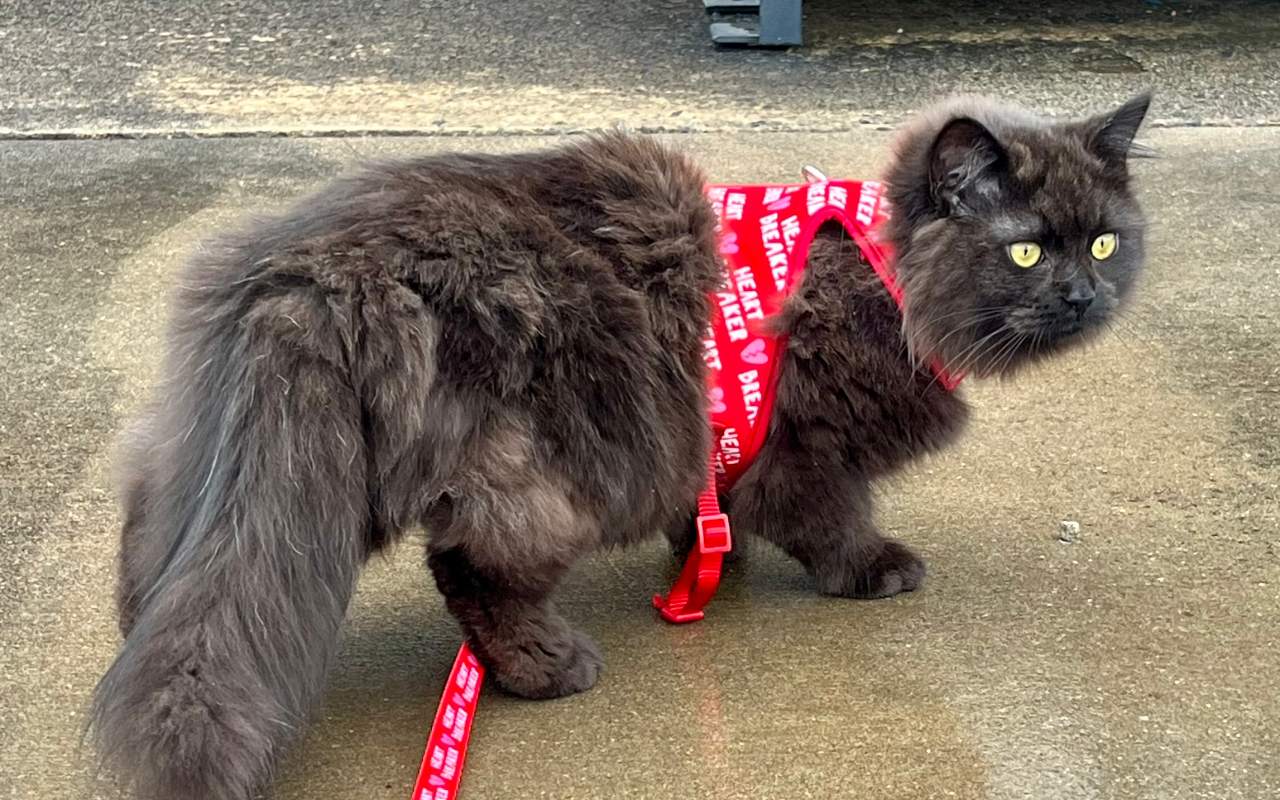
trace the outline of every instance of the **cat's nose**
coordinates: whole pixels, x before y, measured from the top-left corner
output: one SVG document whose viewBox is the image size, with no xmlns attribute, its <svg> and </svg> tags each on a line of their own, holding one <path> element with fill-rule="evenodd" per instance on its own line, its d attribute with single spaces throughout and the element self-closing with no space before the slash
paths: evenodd
<svg viewBox="0 0 1280 800">
<path fill-rule="evenodd" d="M 1096 297 L 1096 293 L 1092 286 L 1082 282 L 1072 285 L 1064 300 L 1075 313 L 1078 318 L 1082 318 Z"/>
</svg>

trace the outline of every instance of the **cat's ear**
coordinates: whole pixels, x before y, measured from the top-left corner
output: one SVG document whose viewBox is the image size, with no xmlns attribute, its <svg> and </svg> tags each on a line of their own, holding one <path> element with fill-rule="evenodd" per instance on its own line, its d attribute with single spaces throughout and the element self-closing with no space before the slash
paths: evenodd
<svg viewBox="0 0 1280 800">
<path fill-rule="evenodd" d="M 966 198 L 972 196 L 977 189 L 995 188 L 996 178 L 1006 169 L 1007 159 L 1004 149 L 986 127 L 968 116 L 950 120 L 938 134 L 931 148 L 929 175 L 931 194 L 943 213 L 954 213 L 967 209 Z"/>
<path fill-rule="evenodd" d="M 1085 120 L 1084 129 L 1089 149 L 1109 165 L 1123 167 L 1130 156 L 1149 156 L 1151 151 L 1135 144 L 1134 139 L 1148 111 L 1152 98 L 1152 92 L 1146 91 L 1130 99 L 1116 109 Z"/>
</svg>

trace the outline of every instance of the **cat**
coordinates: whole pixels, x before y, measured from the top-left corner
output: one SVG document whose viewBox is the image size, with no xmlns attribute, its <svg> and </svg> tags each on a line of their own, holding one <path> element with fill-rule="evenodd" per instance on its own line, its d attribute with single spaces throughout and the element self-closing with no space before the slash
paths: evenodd
<svg viewBox="0 0 1280 800">
<path fill-rule="evenodd" d="M 540 152 L 512 155 L 453 155 L 377 163 L 337 181 L 287 212 L 212 241 L 185 265 L 173 301 L 161 383 L 125 440 L 118 593 L 123 648 L 95 690 L 91 724 L 101 756 L 144 797 L 244 800 L 264 786 L 321 692 L 357 576 L 367 557 L 418 524 L 428 531 L 427 560 L 439 590 L 497 686 L 527 698 L 550 698 L 590 689 L 603 667 L 599 648 L 557 613 L 550 596 L 570 564 L 587 553 L 665 532 L 676 549 L 685 548 L 710 449 L 702 340 L 721 278 L 714 213 L 704 196 L 705 176 L 690 159 L 652 140 L 614 132 Z M 978 378 L 1005 375 L 1094 338 L 1130 299 L 1143 262 L 1144 215 L 1132 191 L 1128 162 L 1151 97 L 1145 93 L 1102 115 L 1061 123 L 977 97 L 949 100 L 919 115 L 900 132 L 885 184 L 893 212 L 883 234 L 896 249 L 901 311 L 838 226 L 822 231 L 811 247 L 807 272 L 773 323 L 788 336 L 767 439 L 756 460 L 725 500 L 737 536 L 761 536 L 797 559 L 825 595 L 878 599 L 918 588 L 925 565 L 906 545 L 878 533 L 872 514 L 872 482 L 955 440 L 967 417 L 963 396 L 938 384 L 930 361 Z"/>
</svg>

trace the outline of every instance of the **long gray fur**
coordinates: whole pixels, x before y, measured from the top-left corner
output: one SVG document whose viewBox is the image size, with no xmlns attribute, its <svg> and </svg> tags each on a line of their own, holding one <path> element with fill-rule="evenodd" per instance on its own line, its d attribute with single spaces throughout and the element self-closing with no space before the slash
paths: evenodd
<svg viewBox="0 0 1280 800">
<path fill-rule="evenodd" d="M 551 151 L 505 156 L 451 156 L 371 165 L 282 213 L 215 240 L 185 266 L 174 298 L 162 381 L 126 440 L 121 483 L 124 504 L 118 601 L 124 645 L 95 692 L 91 727 L 102 756 L 143 798 L 246 800 L 267 783 L 285 747 L 298 736 L 324 684 L 358 572 L 369 555 L 415 525 L 427 527 L 429 564 L 449 607 L 499 686 L 525 697 L 555 697 L 591 687 L 603 664 L 597 647 L 559 616 L 549 598 L 562 573 L 582 554 L 665 531 L 677 551 L 684 548 L 709 449 L 701 340 L 721 273 L 702 173 L 687 159 L 649 140 L 609 133 Z M 766 447 L 727 501 L 738 536 L 758 535 L 782 547 L 811 571 L 820 592 L 848 597 L 883 597 L 918 587 L 925 567 L 903 544 L 880 536 L 872 517 L 870 482 L 955 439 L 967 415 L 963 399 L 936 386 L 927 359 L 939 355 L 980 374 L 995 374 L 1086 341 L 1128 296 L 1141 262 L 1141 215 L 1130 193 L 1123 155 L 1147 106 L 1141 97 L 1116 114 L 1055 125 L 991 106 L 949 105 L 907 131 L 890 175 L 909 324 L 837 228 L 815 240 L 806 277 L 780 318 L 789 343 Z M 1040 272 L 1011 270 L 993 245 L 995 218 L 1038 216 L 1045 229 L 1080 237 L 1079 215 L 1123 225 L 1127 250 L 1108 272 L 1084 264 L 1074 238 Z M 1087 279 L 1100 298 L 1088 311 L 1062 308 L 1064 287 Z M 1007 309 L 999 330 L 979 310 L 995 298 Z M 1060 202 L 1038 202 L 1048 186 Z"/>
</svg>

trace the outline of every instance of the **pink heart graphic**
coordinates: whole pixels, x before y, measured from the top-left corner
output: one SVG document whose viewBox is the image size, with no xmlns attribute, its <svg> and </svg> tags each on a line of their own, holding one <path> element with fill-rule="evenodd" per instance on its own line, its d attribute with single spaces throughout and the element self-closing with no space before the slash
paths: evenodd
<svg viewBox="0 0 1280 800">
<path fill-rule="evenodd" d="M 445 781 L 437 775 L 431 775 L 428 779 L 428 784 L 432 786 L 441 786 L 445 784 Z"/>
<path fill-rule="evenodd" d="M 789 197 L 784 197 L 775 201 L 767 206 L 767 210 L 774 212 L 782 211 L 789 207 L 791 201 Z"/>
<path fill-rule="evenodd" d="M 721 253 L 725 255 L 733 255 L 739 252 L 736 233 L 729 232 L 723 235 L 721 239 L 719 248 Z"/>
<path fill-rule="evenodd" d="M 759 365 L 765 364 L 769 359 L 764 341 L 760 339 L 755 339 L 744 348 L 741 354 L 742 360 L 748 364 Z"/>
<path fill-rule="evenodd" d="M 727 410 L 727 406 L 724 402 L 725 391 L 720 387 L 713 387 L 709 393 L 711 411 L 716 414 L 723 413 Z"/>
</svg>

